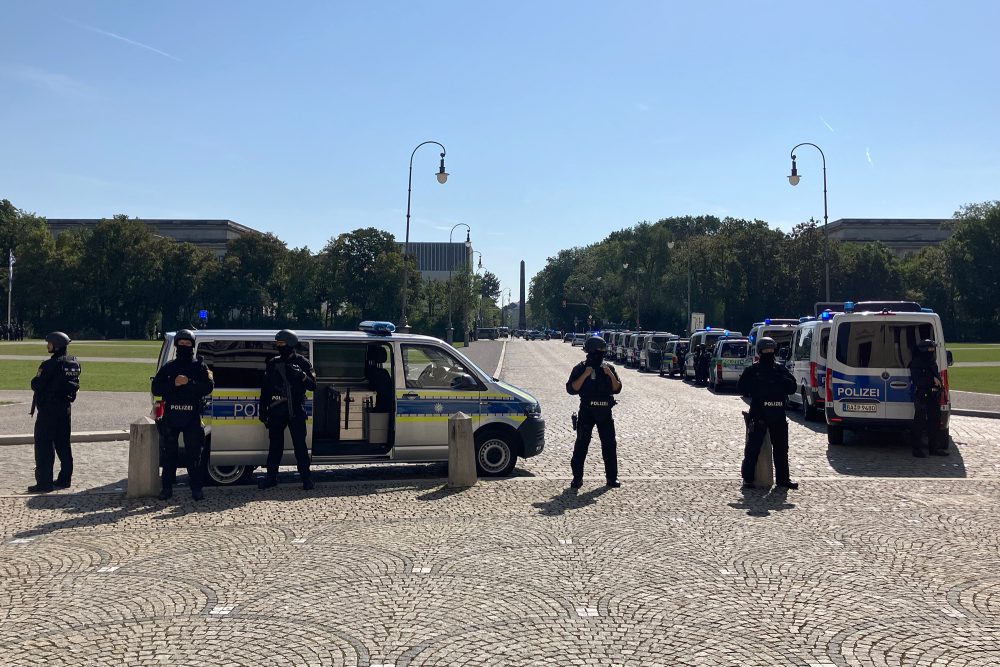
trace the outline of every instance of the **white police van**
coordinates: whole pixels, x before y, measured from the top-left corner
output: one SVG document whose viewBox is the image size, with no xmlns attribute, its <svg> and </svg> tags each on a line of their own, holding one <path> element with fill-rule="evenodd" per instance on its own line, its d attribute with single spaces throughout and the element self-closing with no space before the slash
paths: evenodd
<svg viewBox="0 0 1000 667">
<path fill-rule="evenodd" d="M 695 378 L 695 371 L 694 356 L 699 345 L 704 345 L 709 352 L 713 351 L 718 340 L 725 337 L 742 338 L 743 334 L 740 332 L 709 326 L 705 328 L 696 330 L 691 336 L 689 342 L 688 351 L 681 369 L 681 373 L 682 379 Z"/>
<path fill-rule="evenodd" d="M 776 359 L 781 360 L 787 360 L 791 346 L 794 329 L 799 323 L 799 319 L 783 318 L 768 318 L 763 321 L 754 323 L 747 336 L 751 344 L 748 350 L 748 361 L 747 366 L 757 361 L 756 346 L 760 338 L 767 337 L 772 338 L 777 343 Z"/>
<path fill-rule="evenodd" d="M 829 337 L 832 325 L 831 321 L 836 313 L 826 310 L 817 317 L 803 317 L 793 333 L 791 355 L 787 363 L 788 368 L 795 378 L 798 388 L 798 392 L 789 396 L 789 401 L 793 406 L 797 405 L 803 412 L 804 417 L 807 421 L 817 419 L 822 415 L 825 408 L 826 393 L 825 386 Z"/>
<path fill-rule="evenodd" d="M 517 458 L 538 455 L 544 448 L 544 425 L 538 401 L 526 392 L 492 377 L 442 340 L 426 336 L 394 333 L 395 326 L 386 322 L 362 322 L 360 331 L 298 331 L 298 352 L 310 360 L 317 375 L 317 390 L 306 394 L 307 442 L 314 465 L 446 461 L 448 457 L 448 418 L 459 411 L 472 417 L 478 471 L 483 476 L 504 476 L 513 470 Z M 234 484 L 249 480 L 255 467 L 265 465 L 269 443 L 265 427 L 258 420 L 261 382 L 266 360 L 277 353 L 274 330 L 195 330 L 196 355 L 202 357 L 214 374 L 215 388 L 202 413 L 206 429 L 206 478 L 217 484 Z M 174 357 L 173 333 L 167 333 L 158 359 L 158 368 Z M 287 432 L 282 465 L 295 465 L 290 437 Z M 162 413 L 162 400 L 154 395 L 154 417 Z"/>
<path fill-rule="evenodd" d="M 937 362 L 942 374 L 944 390 L 941 394 L 941 423 L 942 437 L 947 438 L 950 409 L 947 368 L 951 360 L 951 353 L 946 351 L 942 325 L 938 315 L 911 302 L 869 302 L 854 304 L 847 302 L 844 306 L 845 313 L 836 314 L 831 321 L 825 384 L 826 390 L 825 412 L 829 444 L 842 445 L 845 431 L 872 430 L 908 431 L 911 427 L 914 416 L 913 388 L 908 367 L 918 343 L 926 338 L 937 342 Z"/>
</svg>

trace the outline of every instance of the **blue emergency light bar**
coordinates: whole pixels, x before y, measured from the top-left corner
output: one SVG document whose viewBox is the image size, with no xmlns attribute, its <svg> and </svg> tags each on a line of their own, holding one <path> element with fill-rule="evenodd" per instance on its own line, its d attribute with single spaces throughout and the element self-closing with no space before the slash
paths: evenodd
<svg viewBox="0 0 1000 667">
<path fill-rule="evenodd" d="M 359 330 L 372 334 L 385 336 L 389 336 L 397 329 L 393 323 L 386 321 L 362 321 L 359 326 Z"/>
<path fill-rule="evenodd" d="M 816 318 L 812 316 L 803 316 L 799 318 L 799 323 L 803 323 L 813 321 L 817 320 L 816 319 Z"/>
<path fill-rule="evenodd" d="M 824 321 L 828 321 L 832 319 L 833 315 L 833 314 L 829 309 L 825 310 L 821 313 L 821 320 Z"/>
<path fill-rule="evenodd" d="M 846 301 L 844 304 L 844 311 L 848 313 L 853 312 L 854 310 L 855 303 L 852 301 Z"/>
</svg>

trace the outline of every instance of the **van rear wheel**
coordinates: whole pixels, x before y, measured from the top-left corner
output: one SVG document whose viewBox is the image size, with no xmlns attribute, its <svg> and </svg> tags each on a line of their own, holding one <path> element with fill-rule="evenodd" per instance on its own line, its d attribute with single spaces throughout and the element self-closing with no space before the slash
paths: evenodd
<svg viewBox="0 0 1000 667">
<path fill-rule="evenodd" d="M 805 421 L 812 421 L 818 419 L 818 411 L 815 406 L 810 404 L 806 390 L 803 388 L 800 393 L 802 404 L 802 408 L 803 416 Z"/>
<path fill-rule="evenodd" d="M 836 425 L 828 425 L 827 429 L 828 443 L 829 445 L 840 446 L 844 444 L 844 431 L 842 426 Z"/>
<path fill-rule="evenodd" d="M 477 470 L 480 475 L 492 477 L 500 477 L 509 475 L 514 469 L 517 458 L 517 449 L 514 435 L 497 430 L 479 431 L 475 437 Z"/>
</svg>

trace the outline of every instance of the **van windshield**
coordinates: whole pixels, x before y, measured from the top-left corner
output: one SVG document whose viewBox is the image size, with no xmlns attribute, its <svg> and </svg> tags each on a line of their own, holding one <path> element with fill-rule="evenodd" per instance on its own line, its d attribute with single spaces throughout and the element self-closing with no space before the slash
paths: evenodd
<svg viewBox="0 0 1000 667">
<path fill-rule="evenodd" d="M 731 343 L 724 343 L 722 347 L 721 354 L 722 358 L 738 358 L 747 356 L 748 352 L 748 343 L 744 342 L 735 342 Z"/>
<path fill-rule="evenodd" d="M 916 344 L 921 340 L 929 338 L 933 339 L 933 328 L 930 322 L 914 322 L 854 321 L 841 323 L 838 328 L 838 334 L 836 354 L 837 361 L 853 368 L 906 368 L 911 361 Z"/>
</svg>

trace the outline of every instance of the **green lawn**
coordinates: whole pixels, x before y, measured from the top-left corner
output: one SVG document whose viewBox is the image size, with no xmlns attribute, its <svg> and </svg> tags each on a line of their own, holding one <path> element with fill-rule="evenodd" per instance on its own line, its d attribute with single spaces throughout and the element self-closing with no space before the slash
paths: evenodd
<svg viewBox="0 0 1000 667">
<path fill-rule="evenodd" d="M 150 391 L 150 377 L 155 373 L 156 367 L 154 363 L 100 362 L 82 363 L 81 390 L 90 391 Z M 0 389 L 30 389 L 30 381 L 36 374 L 39 362 L 31 361 L 3 360 L 0 364 Z"/>
<path fill-rule="evenodd" d="M 952 351 L 955 362 L 1000 362 L 1000 347 L 988 349 L 953 349 L 949 347 Z"/>
<path fill-rule="evenodd" d="M 96 343 L 92 342 L 72 343 L 68 349 L 70 354 L 80 357 L 135 358 L 147 358 L 154 361 L 158 356 L 160 348 L 160 343 L 135 344 L 131 342 Z M 0 355 L 39 356 L 47 354 L 45 343 L 41 342 L 35 345 L 12 344 L 8 342 L 0 344 Z"/>
<path fill-rule="evenodd" d="M 966 348 L 978 348 L 987 347 L 1000 349 L 1000 343 L 948 343 L 946 348 L 954 350 Z"/>
<path fill-rule="evenodd" d="M 954 368 L 948 370 L 950 388 L 956 390 L 996 394 L 1000 394 L 1000 367 L 986 367 Z"/>
</svg>

